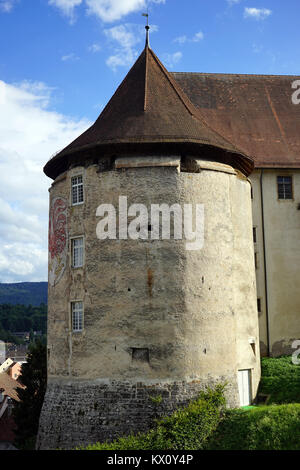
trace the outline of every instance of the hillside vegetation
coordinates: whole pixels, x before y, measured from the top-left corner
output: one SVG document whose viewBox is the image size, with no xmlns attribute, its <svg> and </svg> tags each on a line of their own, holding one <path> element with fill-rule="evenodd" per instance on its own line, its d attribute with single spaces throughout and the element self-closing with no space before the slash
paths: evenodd
<svg viewBox="0 0 300 470">
<path fill-rule="evenodd" d="M 18 344 L 20 341 L 11 334 L 11 332 L 34 331 L 40 331 L 44 334 L 46 334 L 47 324 L 47 305 L 42 304 L 38 307 L 20 305 L 2 304 L 0 307 L 0 340 L 7 342 L 13 342 Z"/>
<path fill-rule="evenodd" d="M 0 304 L 11 304 L 15 305 L 18 304 L 27 305 L 38 306 L 43 303 L 47 305 L 47 290 L 48 282 L 21 282 L 19 283 L 0 283 Z"/>
</svg>

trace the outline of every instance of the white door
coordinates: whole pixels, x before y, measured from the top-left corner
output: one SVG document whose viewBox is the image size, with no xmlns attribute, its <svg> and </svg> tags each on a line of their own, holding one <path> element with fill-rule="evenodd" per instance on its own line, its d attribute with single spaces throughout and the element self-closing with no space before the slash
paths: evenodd
<svg viewBox="0 0 300 470">
<path fill-rule="evenodd" d="M 245 370 L 239 370 L 238 373 L 238 383 L 240 402 L 240 406 L 246 406 L 250 405 L 252 400 L 251 393 L 251 372 L 250 368 Z"/>
</svg>

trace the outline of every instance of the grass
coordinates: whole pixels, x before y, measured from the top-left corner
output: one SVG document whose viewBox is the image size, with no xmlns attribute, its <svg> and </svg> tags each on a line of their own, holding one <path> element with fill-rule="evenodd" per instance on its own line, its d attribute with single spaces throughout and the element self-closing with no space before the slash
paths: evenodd
<svg viewBox="0 0 300 470">
<path fill-rule="evenodd" d="M 275 404 L 300 403 L 300 365 L 293 364 L 290 355 L 277 358 L 262 358 L 261 364 L 262 368 L 262 376 L 259 389 L 259 393 L 271 395 L 268 401 L 268 404 Z"/>
<path fill-rule="evenodd" d="M 260 406 L 249 409 L 237 409 L 227 410 L 215 433 L 209 440 L 205 448 L 211 450 L 300 450 L 300 404 L 287 404 L 283 405 L 272 405 Z"/>
</svg>

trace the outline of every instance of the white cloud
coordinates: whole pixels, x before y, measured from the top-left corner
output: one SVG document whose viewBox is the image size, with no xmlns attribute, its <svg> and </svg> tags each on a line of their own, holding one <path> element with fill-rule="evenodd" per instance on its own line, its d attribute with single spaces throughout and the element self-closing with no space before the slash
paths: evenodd
<svg viewBox="0 0 300 470">
<path fill-rule="evenodd" d="M 19 0 L 0 0 L 0 11 L 1 11 L 5 13 L 9 13 L 13 8 L 17 2 Z"/>
<path fill-rule="evenodd" d="M 180 44 L 184 44 L 188 39 L 186 35 L 182 35 L 182 36 L 177 37 L 172 41 L 175 42 L 176 42 Z"/>
<path fill-rule="evenodd" d="M 204 39 L 204 35 L 202 31 L 198 31 L 192 38 L 189 38 L 185 35 L 180 36 L 175 38 L 172 42 L 176 42 L 180 44 L 183 44 L 187 42 L 198 42 Z"/>
<path fill-rule="evenodd" d="M 101 45 L 100 45 L 96 43 L 93 44 L 88 47 L 88 50 L 93 53 L 99 52 L 101 49 Z"/>
<path fill-rule="evenodd" d="M 88 8 L 88 13 L 93 14 L 99 17 L 102 21 L 107 22 L 111 22 L 116 21 L 127 15 L 136 11 L 141 10 L 146 6 L 145 0 L 86 0 L 86 4 Z"/>
<path fill-rule="evenodd" d="M 149 24 L 150 30 L 150 34 L 158 31 L 159 29 L 158 25 L 154 24 Z M 145 34 L 145 31 L 143 27 L 143 31 L 142 29 L 143 34 Z"/>
<path fill-rule="evenodd" d="M 49 0 L 48 3 L 56 7 L 66 16 L 70 18 L 71 22 L 75 22 L 74 11 L 75 13 L 75 8 L 81 4 L 83 0 Z"/>
<path fill-rule="evenodd" d="M 134 46 L 140 41 L 140 34 L 135 25 L 126 24 L 120 25 L 104 30 L 104 32 L 108 39 L 117 44 L 114 48 L 114 53 L 106 60 L 106 64 L 114 71 L 120 66 L 130 66 L 134 61 L 137 57 L 138 53 Z"/>
<path fill-rule="evenodd" d="M 61 60 L 64 61 L 75 61 L 79 60 L 79 58 L 75 53 L 71 53 L 66 55 L 65 55 L 61 57 Z"/>
<path fill-rule="evenodd" d="M 167 68 L 173 68 L 175 64 L 176 64 L 180 61 L 182 57 L 182 53 L 179 51 L 172 54 L 165 54 L 164 57 L 164 64 L 165 64 Z"/>
<path fill-rule="evenodd" d="M 113 53 L 106 59 L 106 63 L 114 72 L 120 66 L 128 67 L 132 65 L 139 53 L 135 46 L 142 41 L 145 41 L 145 28 L 140 24 L 134 24 L 126 23 L 121 25 L 115 26 L 104 30 L 104 33 L 108 39 L 113 50 Z M 154 24 L 150 26 L 150 30 L 153 34 L 158 31 L 158 26 Z"/>
<path fill-rule="evenodd" d="M 245 7 L 244 12 L 244 17 L 247 18 L 253 18 L 257 20 L 263 20 L 269 16 L 271 15 L 272 11 L 268 9 L 264 8 L 260 9 L 256 8 L 251 8 Z"/>
<path fill-rule="evenodd" d="M 103 30 L 106 35 L 106 36 L 113 40 L 117 41 L 121 47 L 123 47 L 127 49 L 132 47 L 136 44 L 137 40 L 136 36 L 135 35 L 131 30 L 130 32 L 130 25 L 124 24 L 125 25 L 121 25 L 113 27 L 109 29 Z"/>
<path fill-rule="evenodd" d="M 197 42 L 201 41 L 204 37 L 204 36 L 203 32 L 200 31 L 196 33 L 192 39 L 193 42 Z"/>
<path fill-rule="evenodd" d="M 124 66 L 128 67 L 129 66 L 133 63 L 137 56 L 132 50 L 120 50 L 120 51 L 113 55 L 109 56 L 107 60 L 106 61 L 107 66 L 111 68 L 114 72 L 120 66 Z"/>
<path fill-rule="evenodd" d="M 77 6 L 84 4 L 88 14 L 96 16 L 104 22 L 108 23 L 120 20 L 123 17 L 131 13 L 144 10 L 149 3 L 162 4 L 167 0 L 48 0 L 49 5 L 52 5 L 60 9 L 60 10 L 65 16 L 69 17 L 72 24 L 75 20 L 75 10 Z M 17 0 L 0 0 L 1 1 L 11 2 Z"/>
<path fill-rule="evenodd" d="M 0 189 L 0 281 L 6 282 L 47 280 L 47 242 L 48 220 L 48 188 L 51 182 L 43 173 L 42 168 L 52 154 L 72 141 L 91 124 L 85 120 L 76 121 L 61 114 L 49 110 L 54 90 L 39 82 L 32 83 L 27 81 L 17 85 L 13 85 L 0 81 L 0 174 L 2 175 Z"/>
</svg>

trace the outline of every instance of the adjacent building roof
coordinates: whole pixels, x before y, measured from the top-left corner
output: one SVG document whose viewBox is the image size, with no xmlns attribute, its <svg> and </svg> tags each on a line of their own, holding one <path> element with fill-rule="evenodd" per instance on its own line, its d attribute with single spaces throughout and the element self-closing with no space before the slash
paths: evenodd
<svg viewBox="0 0 300 470">
<path fill-rule="evenodd" d="M 253 170 L 253 162 L 249 155 L 242 151 L 219 131 L 214 130 L 199 107 L 194 105 L 173 77 L 165 68 L 151 49 L 147 45 L 109 102 L 93 125 L 47 163 L 44 170 L 47 175 L 53 178 L 66 169 L 68 164 L 75 155 L 86 153 L 97 147 L 98 154 L 119 153 L 137 151 L 141 154 L 154 152 L 165 153 L 163 149 L 178 153 L 213 154 L 213 159 L 229 163 L 247 175 Z"/>
<path fill-rule="evenodd" d="M 19 398 L 16 389 L 17 387 L 24 388 L 24 386 L 18 382 L 18 381 L 11 378 L 6 372 L 2 372 L 1 374 L 0 372 L 0 390 L 4 390 L 3 394 L 8 396 L 13 399 L 19 402 Z"/>
<path fill-rule="evenodd" d="M 253 156 L 256 167 L 284 167 L 289 168 L 300 167 L 300 104 L 292 104 L 292 94 L 296 91 L 292 87 L 292 83 L 296 80 L 300 80 L 300 76 L 281 76 L 225 74 L 189 73 L 171 73 L 189 98 L 205 117 L 210 126 L 240 148 L 247 154 Z"/>
</svg>

